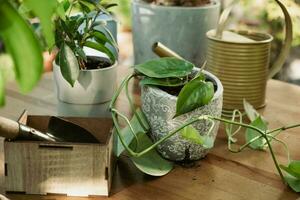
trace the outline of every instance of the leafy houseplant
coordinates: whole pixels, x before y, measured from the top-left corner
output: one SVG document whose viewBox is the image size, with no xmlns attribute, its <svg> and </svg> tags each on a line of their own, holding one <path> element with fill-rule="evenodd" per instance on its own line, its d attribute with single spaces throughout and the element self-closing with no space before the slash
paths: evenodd
<svg viewBox="0 0 300 200">
<path fill-rule="evenodd" d="M 48 0 L 46 1 L 34 0 L 14 1 L 6 0 L 0 0 L 0 37 L 4 44 L 5 50 L 3 55 L 0 55 L 0 57 L 6 59 L 0 59 L 0 68 L 1 66 L 0 74 L 0 101 L 3 106 L 4 102 L 4 83 L 6 78 L 3 74 L 8 74 L 2 69 L 9 65 L 13 65 L 15 77 L 19 84 L 21 92 L 27 92 L 31 90 L 39 80 L 43 70 L 43 64 L 42 49 L 39 41 L 26 16 L 21 8 L 25 8 L 32 13 L 34 17 L 36 17 L 40 20 L 42 27 L 42 34 L 45 39 L 48 48 L 53 47 L 54 43 L 54 29 L 52 19 L 59 7 L 57 0 Z"/>
<path fill-rule="evenodd" d="M 59 100 L 69 103 L 80 104 L 92 104 L 105 102 L 110 100 L 115 88 L 117 59 L 118 50 L 116 42 L 110 31 L 106 26 L 106 22 L 97 20 L 97 17 L 104 14 L 109 15 L 106 9 L 116 4 L 103 5 L 95 1 L 85 0 L 77 1 L 64 1 L 64 9 L 59 18 L 55 22 L 56 31 L 55 34 L 55 44 L 59 48 L 54 67 L 54 76 L 57 87 L 58 95 Z M 76 6 L 81 6 L 82 13 L 77 15 L 71 15 L 72 8 Z M 105 54 L 107 56 L 100 56 L 101 53 L 88 53 L 95 49 Z M 109 85 L 106 83 L 112 83 Z M 98 28 L 100 25 L 101 29 Z"/>
<path fill-rule="evenodd" d="M 198 66 L 201 66 L 205 60 L 206 48 L 206 42 L 205 35 L 208 30 L 216 28 L 220 10 L 220 5 L 219 1 L 209 0 L 199 0 L 195 1 L 189 0 L 132 0 L 132 29 L 134 49 L 134 54 L 135 64 L 139 64 L 144 62 L 149 59 L 156 58 L 156 55 L 151 51 L 150 47 L 156 42 L 160 42 L 174 50 L 185 59 L 190 61 Z"/>
<path fill-rule="evenodd" d="M 264 150 L 268 147 L 276 168 L 283 182 L 288 184 L 294 191 L 300 192 L 300 161 L 296 161 L 290 160 L 287 145 L 282 141 L 276 137 L 282 131 L 300 126 L 300 124 L 291 125 L 269 130 L 266 120 L 248 103 L 244 100 L 244 109 L 250 121 L 249 124 L 243 122 L 241 111 L 235 110 L 231 119 L 226 119 L 215 115 L 205 114 L 191 117 L 186 121 L 173 127 L 169 132 L 153 142 L 149 137 L 153 128 L 147 116 L 147 112 L 136 110 L 128 92 L 128 83 L 133 77 L 140 76 L 142 77 L 141 83 L 142 87 L 148 87 L 159 88 L 169 92 L 175 90 L 178 94 L 178 86 L 180 89 L 176 103 L 176 109 L 174 119 L 207 105 L 213 101 L 214 91 L 213 85 L 210 81 L 205 79 L 205 72 L 199 71 L 193 75 L 193 65 L 186 61 L 173 58 L 164 58 L 149 61 L 143 64 L 135 66 L 136 72 L 127 76 L 123 81 L 113 98 L 110 107 L 115 128 L 120 142 L 116 146 L 116 155 L 118 156 L 125 150 L 129 155 L 134 164 L 145 173 L 156 176 L 161 176 L 171 171 L 173 164 L 163 159 L 154 149 L 166 142 L 175 135 L 178 134 L 184 139 L 196 144 L 201 145 L 205 148 L 212 148 L 214 137 L 210 137 L 217 123 L 223 121 L 228 138 L 228 148 L 231 152 L 238 153 L 248 147 L 257 150 Z M 116 108 L 116 101 L 119 95 L 124 88 L 134 115 L 131 121 Z M 271 144 L 274 142 L 278 142 L 284 145 L 287 151 L 288 159 L 288 165 L 279 165 Z M 236 144 L 237 140 L 235 136 L 240 133 L 241 127 L 245 127 L 245 144 L 240 145 Z M 193 126 L 200 121 L 205 121 L 207 126 L 206 133 L 199 133 Z M 124 129 L 120 129 L 119 119 L 124 119 L 127 125 Z"/>
</svg>

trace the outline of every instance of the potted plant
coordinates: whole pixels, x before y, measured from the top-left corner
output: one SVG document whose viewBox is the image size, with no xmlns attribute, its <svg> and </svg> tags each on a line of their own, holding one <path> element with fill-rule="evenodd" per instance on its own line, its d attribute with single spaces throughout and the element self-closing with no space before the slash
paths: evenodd
<svg viewBox="0 0 300 200">
<path fill-rule="evenodd" d="M 181 160 L 184 162 L 203 157 L 213 145 L 218 126 L 218 122 L 224 122 L 228 140 L 228 148 L 231 152 L 238 153 L 249 147 L 255 150 L 264 150 L 268 148 L 277 170 L 283 182 L 288 184 L 295 191 L 300 193 L 300 161 L 291 160 L 288 150 L 287 145 L 277 137 L 282 131 L 300 126 L 300 124 L 296 124 L 273 129 L 269 129 L 267 121 L 250 104 L 244 100 L 244 109 L 248 118 L 248 123 L 244 122 L 242 113 L 237 110 L 234 111 L 231 119 L 220 117 L 222 101 L 222 86 L 216 77 L 200 69 L 195 70 L 194 65 L 184 60 L 179 60 L 175 58 L 162 58 L 148 61 L 145 63 L 135 66 L 135 72 L 129 75 L 125 78 L 116 92 L 111 102 L 110 108 L 115 127 L 115 131 L 118 136 L 118 141 L 115 146 L 115 152 L 118 157 L 125 150 L 137 168 L 147 174 L 155 176 L 161 176 L 166 174 L 172 170 L 173 164 L 162 157 L 177 161 Z M 138 76 L 142 78 L 140 82 L 142 90 L 142 110 L 135 109 L 134 105 L 128 92 L 128 84 L 131 79 Z M 124 88 L 134 115 L 131 121 L 116 108 L 116 101 L 119 95 Z M 272 142 L 278 142 L 284 145 L 288 156 L 288 161 L 287 165 L 283 165 L 279 164 L 272 147 Z M 237 139 L 236 135 L 243 132 L 240 130 L 244 130 L 245 139 L 245 143 L 237 143 Z M 119 122 L 123 118 L 127 125 L 124 129 L 121 129 Z M 159 155 L 155 150 L 156 148 L 160 153 Z"/>
<path fill-rule="evenodd" d="M 144 62 L 149 59 L 156 57 L 150 47 L 156 42 L 161 42 L 170 48 L 174 50 L 185 59 L 190 61 L 197 66 L 201 66 L 205 60 L 206 46 L 206 40 L 205 35 L 208 30 L 216 28 L 220 10 L 220 5 L 219 1 L 211 0 L 132 0 L 132 27 L 135 65 Z"/>
<path fill-rule="evenodd" d="M 117 54 L 118 50 L 116 42 L 114 38 L 106 26 L 106 22 L 97 19 L 101 14 L 110 15 L 105 9 L 112 5 L 102 5 L 93 1 L 72 1 L 69 3 L 65 1 L 64 11 L 65 14 L 56 19 L 55 24 L 55 41 L 58 51 L 53 69 L 55 83 L 57 89 L 58 99 L 63 102 L 71 104 L 96 104 L 106 102 L 110 100 L 115 89 L 117 61 Z M 76 6 L 81 6 L 82 13 L 75 15 L 70 15 L 72 8 Z"/>
</svg>

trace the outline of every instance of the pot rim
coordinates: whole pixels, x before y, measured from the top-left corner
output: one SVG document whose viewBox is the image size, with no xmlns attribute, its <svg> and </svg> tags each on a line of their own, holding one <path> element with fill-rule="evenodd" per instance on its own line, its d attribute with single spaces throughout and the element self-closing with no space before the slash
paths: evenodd
<svg viewBox="0 0 300 200">
<path fill-rule="evenodd" d="M 118 62 L 117 60 L 110 66 L 105 68 L 95 69 L 80 69 L 80 71 L 85 72 L 95 72 L 102 71 L 106 71 L 116 68 L 118 66 Z M 54 62 L 56 61 L 53 61 L 53 67 L 61 67 Z"/>
<path fill-rule="evenodd" d="M 222 43 L 228 44 L 232 44 L 249 45 L 266 44 L 272 42 L 273 38 L 273 36 L 267 33 L 254 31 L 240 30 L 237 31 L 233 30 L 228 30 L 234 32 L 238 32 L 245 33 L 249 35 L 253 35 L 258 34 L 266 36 L 266 39 L 260 40 L 262 41 L 248 42 L 240 42 L 228 41 L 217 38 L 213 36 L 212 37 L 212 33 L 216 31 L 216 29 L 211 29 L 213 30 L 209 30 L 206 34 L 206 37 L 210 40 Z"/>
<path fill-rule="evenodd" d="M 207 77 L 211 78 L 211 81 L 215 83 L 217 87 L 217 89 L 214 93 L 213 99 L 211 100 L 215 99 L 220 98 L 218 97 L 222 96 L 224 88 L 221 82 L 216 76 L 209 72 L 205 70 L 203 70 L 203 72 Z M 177 98 L 179 97 L 170 94 L 163 90 L 158 88 L 159 87 L 153 86 L 143 86 L 149 88 L 153 90 L 159 91 L 161 92 L 169 98 L 177 101 Z M 199 71 L 201 69 L 197 68 L 194 68 L 195 71 Z"/>
<path fill-rule="evenodd" d="M 201 6 L 195 6 L 191 7 L 183 6 L 170 6 L 156 5 L 144 2 L 140 0 L 133 0 L 132 3 L 133 4 L 134 4 L 145 7 L 150 8 L 165 10 L 206 10 L 211 8 L 220 7 L 220 2 L 215 0 L 211 0 L 213 1 L 209 4 L 208 4 Z"/>
</svg>

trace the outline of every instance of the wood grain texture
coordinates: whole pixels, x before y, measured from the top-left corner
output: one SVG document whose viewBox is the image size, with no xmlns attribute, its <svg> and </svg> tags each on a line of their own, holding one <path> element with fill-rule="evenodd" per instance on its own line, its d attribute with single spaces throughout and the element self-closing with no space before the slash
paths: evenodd
<svg viewBox="0 0 300 200">
<path fill-rule="evenodd" d="M 213 200 L 217 199 L 224 200 L 230 199 L 235 200 L 257 199 L 262 200 L 300 200 L 300 196 L 286 186 L 282 184 L 270 156 L 268 152 L 260 151 L 260 152 L 247 149 L 241 153 L 237 154 L 230 153 L 227 149 L 227 142 L 223 127 L 221 127 L 216 140 L 215 146 L 205 158 L 197 162 L 193 167 L 187 168 L 177 165 L 172 172 L 163 177 L 157 178 L 148 176 L 143 174 L 137 170 L 127 157 L 123 156 L 117 163 L 116 171 L 113 178 L 111 194 L 110 198 L 100 197 L 91 197 L 87 199 L 142 200 L 147 200 L 160 199 L 169 200 L 198 199 Z M 260 111 L 270 123 L 271 129 L 280 126 L 300 122 L 300 87 L 273 80 L 269 80 L 267 87 L 267 106 Z M 21 95 L 16 92 L 16 88 L 9 86 L 8 101 L 7 106 L 0 110 L 0 114 L 7 117 L 18 117 L 22 110 L 27 107 L 28 111 L 34 111 L 38 114 L 51 114 L 55 112 L 55 105 L 49 96 L 51 96 L 51 75 L 46 74 L 35 91 L 27 96 Z M 300 159 L 300 128 L 285 131 L 279 137 L 283 140 L 288 143 L 292 159 Z M 7 195 L 13 200 L 85 200 L 88 198 L 72 197 L 68 197 L 61 195 L 40 196 L 38 195 L 24 195 L 11 194 Z M 130 37 L 122 35 L 126 45 L 121 46 L 121 65 L 119 68 L 119 82 L 130 70 L 128 67 L 132 64 L 132 57 L 126 57 L 130 51 L 126 49 L 130 41 Z M 134 101 L 136 105 L 140 105 L 138 81 L 133 79 L 129 89 L 133 96 Z M 120 110 L 129 116 L 133 113 L 129 112 L 129 107 L 124 94 L 122 94 L 117 104 Z M 287 162 L 284 150 L 280 144 L 274 143 L 274 150 L 281 163 Z M 243 142 L 243 136 L 238 137 Z"/>
</svg>

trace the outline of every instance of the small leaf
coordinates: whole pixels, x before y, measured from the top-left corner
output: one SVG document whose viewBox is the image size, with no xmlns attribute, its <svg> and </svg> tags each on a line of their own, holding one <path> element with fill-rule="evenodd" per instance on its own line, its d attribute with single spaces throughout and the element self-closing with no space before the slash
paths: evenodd
<svg viewBox="0 0 300 200">
<path fill-rule="evenodd" d="M 287 175 L 287 176 L 284 177 L 288 184 L 291 188 L 292 189 L 296 192 L 300 192 L 300 181 L 299 177 L 298 179 L 292 176 Z"/>
<path fill-rule="evenodd" d="M 259 115 L 260 117 L 260 115 L 253 107 L 253 106 L 244 99 L 243 100 L 244 109 L 248 117 L 251 122 L 255 120 Z"/>
<path fill-rule="evenodd" d="M 193 64 L 187 61 L 178 59 L 176 58 L 168 57 L 164 57 L 166 58 L 162 58 L 150 60 L 142 64 L 136 65 L 135 68 L 137 71 L 149 77 L 156 78 L 162 78 L 179 77 L 183 77 L 188 75 L 191 74 L 192 70 L 194 66 Z"/>
<path fill-rule="evenodd" d="M 53 47 L 55 43 L 54 32 L 54 25 L 52 22 L 52 17 L 55 12 L 58 5 L 58 4 L 57 0 L 24 0 L 24 2 L 25 6 L 32 10 L 33 12 L 40 20 L 42 27 L 43 34 L 45 37 L 48 47 Z"/>
<path fill-rule="evenodd" d="M 136 115 L 134 115 L 130 121 L 131 124 L 133 129 L 134 129 L 135 133 L 142 132 L 140 133 L 145 133 L 149 131 L 150 128 L 148 123 L 143 113 L 140 109 L 137 109 L 136 112 L 137 116 L 138 115 L 142 122 L 144 126 L 145 128 L 146 126 L 146 130 L 143 129 L 138 120 Z M 123 130 L 122 128 L 121 134 L 125 140 L 125 142 L 128 146 L 129 145 L 134 137 L 128 125 Z M 115 135 L 116 141 L 114 149 L 115 149 L 114 151 L 115 153 L 118 158 L 125 149 L 117 135 Z"/>
<path fill-rule="evenodd" d="M 65 1 L 58 3 L 58 7 L 57 5 L 56 11 L 57 15 L 63 20 L 65 21 L 66 20 L 65 11 L 66 11 L 65 8 Z"/>
<path fill-rule="evenodd" d="M 204 140 L 203 138 L 195 128 L 191 125 L 188 126 L 187 126 L 181 131 L 181 135 L 183 138 L 188 140 L 194 143 L 202 145 L 203 143 L 204 145 Z"/>
<path fill-rule="evenodd" d="M 78 78 L 79 74 L 79 67 L 77 59 L 70 47 L 66 44 L 63 43 L 62 47 L 60 48 L 59 57 L 59 63 L 61 71 L 61 72 L 65 80 L 73 87 L 75 82 Z"/>
<path fill-rule="evenodd" d="M 197 79 L 193 79 L 182 88 L 178 96 L 178 97 L 176 105 L 176 114 L 174 117 L 184 114 L 193 110 L 209 103 L 213 97 L 214 95 L 214 87 L 212 83 L 210 82 L 205 82 Z"/>
<path fill-rule="evenodd" d="M 85 53 L 82 48 L 81 48 L 77 46 L 76 46 L 74 50 L 75 50 L 76 54 L 84 60 L 87 61 L 87 58 Z"/>
<path fill-rule="evenodd" d="M 84 44 L 84 46 L 86 46 L 96 50 L 100 51 L 104 53 L 110 58 L 113 63 L 115 62 L 117 58 L 115 54 L 114 56 L 114 53 L 111 52 L 110 49 L 109 49 L 105 46 L 102 44 L 101 44 L 94 42 L 90 41 L 86 41 Z"/>
<path fill-rule="evenodd" d="M 164 159 L 159 155 L 155 149 L 154 149 L 139 157 L 130 157 L 136 167 L 141 171 L 149 175 L 156 176 L 162 176 L 168 173 L 172 170 L 174 164 Z M 149 137 L 144 133 L 138 133 L 137 135 L 138 139 L 138 143 L 137 150 L 139 152 L 147 148 L 153 144 Z"/>
<path fill-rule="evenodd" d="M 208 135 L 204 136 L 201 136 L 204 138 L 204 142 L 202 146 L 207 149 L 211 149 L 214 145 L 214 138 Z"/>
<path fill-rule="evenodd" d="M 40 78 L 43 71 L 43 60 L 41 48 L 39 42 L 34 34 L 32 30 L 24 20 L 13 7 L 8 1 L 1 1 L 0 6 L 0 35 L 5 45 L 7 52 L 11 55 L 14 62 L 16 78 L 21 88 L 21 92 L 28 92 L 33 88 Z"/>
<path fill-rule="evenodd" d="M 263 120 L 261 116 L 258 116 L 254 121 L 249 124 L 261 130 L 266 131 L 267 129 L 267 125 L 265 121 Z M 256 149 L 261 150 L 265 148 L 265 142 L 266 142 L 264 138 L 260 138 L 253 142 L 249 145 L 252 149 Z M 258 136 L 260 136 L 262 135 L 255 130 L 248 128 L 246 130 L 245 136 L 246 142 L 248 142 L 252 140 L 254 138 Z"/>
<path fill-rule="evenodd" d="M 284 171 L 292 176 L 296 177 L 296 178 L 300 179 L 300 161 L 291 161 L 288 166 L 286 166 L 280 165 L 280 168 L 284 170 Z"/>
<path fill-rule="evenodd" d="M 186 81 L 179 78 L 167 78 L 161 79 L 148 77 L 144 77 L 140 82 L 141 85 L 154 85 L 158 86 L 173 87 L 182 86 L 187 83 L 186 82 Z"/>
</svg>

